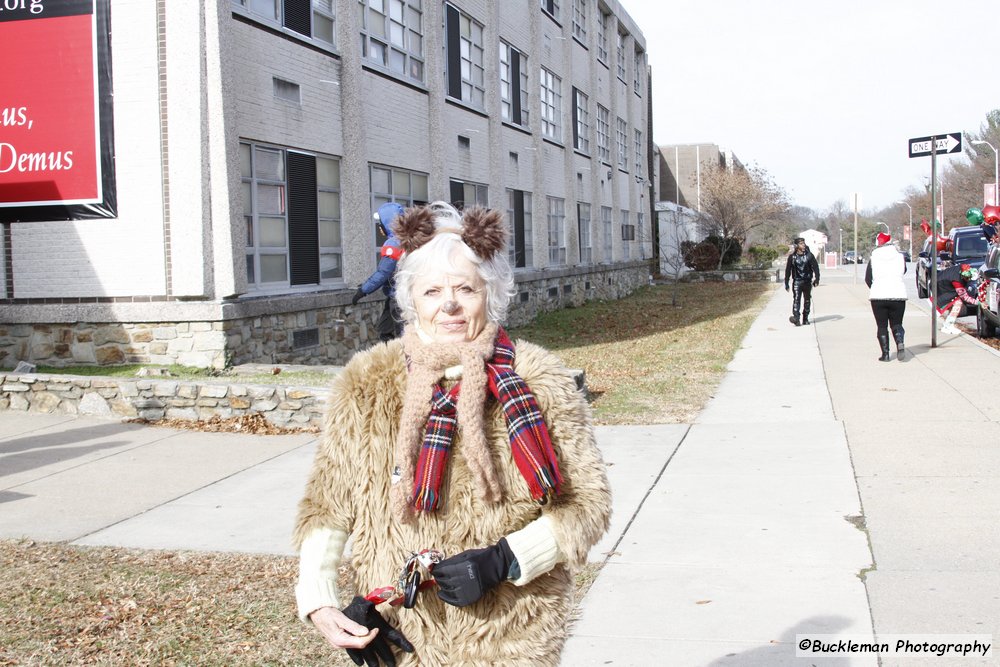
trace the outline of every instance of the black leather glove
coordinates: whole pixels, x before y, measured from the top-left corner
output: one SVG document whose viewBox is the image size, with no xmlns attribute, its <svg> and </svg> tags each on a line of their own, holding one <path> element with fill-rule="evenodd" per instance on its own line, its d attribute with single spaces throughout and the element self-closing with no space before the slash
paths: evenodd
<svg viewBox="0 0 1000 667">
<path fill-rule="evenodd" d="M 512 564 L 517 560 L 503 537 L 496 545 L 480 549 L 467 550 L 444 560 L 434 566 L 432 573 L 439 586 L 438 597 L 445 602 L 455 606 L 462 607 L 472 604 L 482 598 L 485 593 L 508 578 L 508 573 Z"/>
<path fill-rule="evenodd" d="M 352 305 L 356 305 L 360 299 L 366 296 L 360 287 L 356 291 L 352 297 L 351 302 Z"/>
<path fill-rule="evenodd" d="M 788 284 L 785 284 L 784 288 L 786 291 L 786 292 L 790 290 L 790 288 Z"/>
<path fill-rule="evenodd" d="M 813 287 L 817 287 L 819 284 L 819 280 L 815 280 L 813 283 Z"/>
<path fill-rule="evenodd" d="M 372 602 L 360 596 L 355 596 L 350 604 L 342 610 L 345 616 L 369 629 L 378 628 L 380 633 L 363 649 L 345 649 L 356 665 L 367 664 L 368 667 L 379 667 L 381 660 L 388 667 L 396 667 L 396 662 L 388 642 L 391 642 L 404 651 L 413 653 L 414 647 L 401 632 L 389 625 L 377 610 Z"/>
</svg>

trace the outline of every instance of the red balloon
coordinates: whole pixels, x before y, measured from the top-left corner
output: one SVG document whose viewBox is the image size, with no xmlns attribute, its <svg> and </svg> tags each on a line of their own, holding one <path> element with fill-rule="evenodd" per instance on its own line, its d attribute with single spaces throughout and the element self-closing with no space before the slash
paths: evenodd
<svg viewBox="0 0 1000 667">
<path fill-rule="evenodd" d="M 984 222 L 991 223 L 1000 222 L 1000 206 L 992 205 L 982 207 L 982 211 Z"/>
</svg>

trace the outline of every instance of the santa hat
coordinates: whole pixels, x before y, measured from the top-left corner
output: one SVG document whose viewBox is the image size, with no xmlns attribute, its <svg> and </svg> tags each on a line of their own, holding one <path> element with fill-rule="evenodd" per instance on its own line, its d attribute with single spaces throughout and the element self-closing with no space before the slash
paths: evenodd
<svg viewBox="0 0 1000 667">
<path fill-rule="evenodd" d="M 891 236 L 886 233 L 879 233 L 876 238 L 877 245 L 880 246 L 887 244 L 891 241 Z"/>
</svg>

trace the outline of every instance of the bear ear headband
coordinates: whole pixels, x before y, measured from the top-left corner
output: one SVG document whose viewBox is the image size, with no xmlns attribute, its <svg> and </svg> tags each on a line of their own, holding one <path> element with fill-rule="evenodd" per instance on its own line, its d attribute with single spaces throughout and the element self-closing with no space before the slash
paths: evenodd
<svg viewBox="0 0 1000 667">
<path fill-rule="evenodd" d="M 405 252 L 413 252 L 429 241 L 438 233 L 454 233 L 460 235 L 464 243 L 471 248 L 476 255 L 485 260 L 490 259 L 506 246 L 507 231 L 503 221 L 503 215 L 498 211 L 477 206 L 468 208 L 463 212 L 461 229 L 449 228 L 436 229 L 434 211 L 427 206 L 409 208 L 392 222 L 393 231 Z"/>
</svg>

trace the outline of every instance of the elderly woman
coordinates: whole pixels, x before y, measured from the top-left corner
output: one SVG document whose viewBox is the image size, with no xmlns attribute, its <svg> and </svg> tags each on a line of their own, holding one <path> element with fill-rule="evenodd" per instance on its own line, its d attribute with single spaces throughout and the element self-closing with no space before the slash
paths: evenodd
<svg viewBox="0 0 1000 667">
<path fill-rule="evenodd" d="M 300 508 L 295 534 L 300 551 L 300 574 L 296 592 L 300 617 L 313 623 L 334 647 L 345 648 L 356 664 L 457 665 L 556 665 L 564 642 L 575 587 L 570 569 L 584 564 L 588 551 L 608 528 L 611 496 L 587 405 L 568 370 L 549 352 L 525 342 L 512 343 L 500 325 L 514 290 L 501 213 L 477 208 L 461 214 L 446 203 L 407 210 L 393 225 L 405 253 L 397 270 L 396 296 L 406 324 L 403 338 L 357 353 L 333 384 L 324 434 Z M 357 596 L 345 606 L 337 587 L 337 569 L 349 537 Z M 437 585 L 419 594 L 431 576 Z"/>
</svg>

